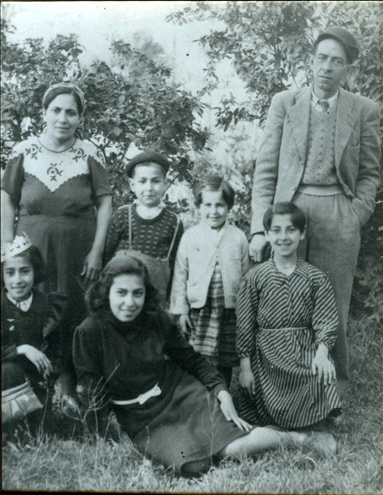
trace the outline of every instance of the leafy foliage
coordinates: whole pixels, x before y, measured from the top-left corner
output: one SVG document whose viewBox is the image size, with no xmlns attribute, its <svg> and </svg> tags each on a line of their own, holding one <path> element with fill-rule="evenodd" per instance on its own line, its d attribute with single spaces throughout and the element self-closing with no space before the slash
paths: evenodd
<svg viewBox="0 0 383 495">
<path fill-rule="evenodd" d="M 209 61 L 205 71 L 210 80 L 205 89 L 206 93 L 220 84 L 216 74 L 217 65 L 225 59 L 230 60 L 240 78 L 244 81 L 248 94 L 248 99 L 240 104 L 225 97 L 217 115 L 217 125 L 222 125 L 226 128 L 233 121 L 258 119 L 264 121 L 272 98 L 275 94 L 290 87 L 307 85 L 311 79 L 310 62 L 313 42 L 318 32 L 331 25 L 341 25 L 353 32 L 357 38 L 361 56 L 354 66 L 350 75 L 348 89 L 358 91 L 375 100 L 381 100 L 383 95 L 381 75 L 381 57 L 382 39 L 381 24 L 382 4 L 378 2 L 361 3 L 357 2 L 310 2 L 274 1 L 259 2 L 196 2 L 168 16 L 167 20 L 181 24 L 186 22 L 212 20 L 217 21 L 223 29 L 214 29 L 196 41 L 206 49 Z"/>
<path fill-rule="evenodd" d="M 174 164 L 171 174 L 171 179 L 190 180 L 193 165 L 187 153 L 191 148 L 199 152 L 204 146 L 209 134 L 196 123 L 196 116 L 203 113 L 203 105 L 193 96 L 173 83 L 171 69 L 161 63 L 157 63 L 144 53 L 121 40 L 112 41 L 113 64 L 109 65 L 101 61 L 94 61 L 90 67 L 82 67 L 78 58 L 84 49 L 73 34 L 56 36 L 45 49 L 43 39 L 28 39 L 23 43 L 10 43 L 5 35 L 13 29 L 3 17 L 2 26 L 3 75 L 2 80 L 2 168 L 10 151 L 9 145 L 42 131 L 42 116 L 41 103 L 44 92 L 50 84 L 65 80 L 77 82 L 86 94 L 87 106 L 83 130 L 84 138 L 89 139 L 100 149 L 105 158 L 114 193 L 115 205 L 122 204 L 124 193 L 124 167 L 131 144 L 140 149 L 153 148 L 166 154 Z M 153 50 L 153 43 L 148 47 Z"/>
</svg>

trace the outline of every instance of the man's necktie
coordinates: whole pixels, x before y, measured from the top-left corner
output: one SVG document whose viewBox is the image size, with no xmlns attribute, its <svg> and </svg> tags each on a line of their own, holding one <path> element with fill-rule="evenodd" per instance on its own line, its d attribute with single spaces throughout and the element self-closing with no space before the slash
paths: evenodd
<svg viewBox="0 0 383 495">
<path fill-rule="evenodd" d="M 329 104 L 328 100 L 318 100 L 318 104 L 319 104 L 323 113 L 327 113 L 329 109 Z"/>
</svg>

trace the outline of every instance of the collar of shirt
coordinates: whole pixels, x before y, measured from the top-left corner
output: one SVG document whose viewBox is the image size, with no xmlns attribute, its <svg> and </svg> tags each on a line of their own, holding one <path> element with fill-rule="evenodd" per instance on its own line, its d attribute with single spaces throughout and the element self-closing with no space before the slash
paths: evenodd
<svg viewBox="0 0 383 495">
<path fill-rule="evenodd" d="M 213 244 L 217 246 L 222 238 L 226 229 L 228 224 L 227 221 L 226 221 L 222 228 L 218 230 L 219 229 L 214 229 L 212 228 L 204 222 L 201 222 L 201 226 L 204 233 L 204 238 L 207 239 Z"/>
<path fill-rule="evenodd" d="M 166 206 L 165 202 L 162 200 L 161 200 L 158 206 L 158 208 L 165 208 Z M 133 201 L 133 203 L 137 205 L 141 203 L 135 198 Z"/>
<path fill-rule="evenodd" d="M 144 218 L 146 220 L 151 220 L 151 219 L 156 217 L 162 212 L 165 207 L 166 209 L 166 204 L 161 199 L 161 201 L 157 207 L 151 209 L 153 216 L 141 217 Z M 133 200 L 133 204 L 135 204 L 136 208 L 136 212 L 137 210 L 137 206 L 140 205 L 139 201 L 136 199 Z M 149 211 L 150 209 L 146 208 L 146 211 Z"/>
<path fill-rule="evenodd" d="M 281 286 L 285 281 L 285 280 L 293 277 L 298 276 L 302 278 L 306 278 L 307 274 L 305 268 L 305 264 L 302 258 L 298 257 L 297 260 L 296 266 L 293 272 L 289 275 L 287 275 L 278 270 L 275 264 L 274 258 L 272 256 L 267 262 L 272 269 L 271 279 L 277 287 Z"/>
<path fill-rule="evenodd" d="M 312 100 L 311 98 L 312 106 L 313 108 L 317 108 L 320 107 L 319 102 L 321 100 L 327 100 L 327 101 L 329 104 L 329 111 L 336 103 L 338 98 L 339 92 L 339 90 L 331 97 L 327 99 L 317 97 L 314 92 L 314 90 L 312 87 Z"/>
<path fill-rule="evenodd" d="M 29 310 L 32 303 L 33 297 L 33 293 L 31 292 L 30 296 L 26 300 L 19 302 L 21 301 L 17 301 L 9 295 L 8 291 L 6 294 L 6 295 L 9 301 L 11 302 L 18 308 L 24 312 L 26 312 Z"/>
</svg>

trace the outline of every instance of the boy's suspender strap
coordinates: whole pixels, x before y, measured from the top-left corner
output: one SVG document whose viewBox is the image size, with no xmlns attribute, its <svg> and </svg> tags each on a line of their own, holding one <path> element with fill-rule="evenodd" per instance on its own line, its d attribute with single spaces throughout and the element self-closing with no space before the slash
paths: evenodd
<svg viewBox="0 0 383 495">
<path fill-rule="evenodd" d="M 180 223 L 180 219 L 178 215 L 176 215 L 177 217 L 177 222 L 172 240 L 172 241 L 170 245 L 169 250 L 167 255 L 166 260 L 169 260 L 171 252 L 173 248 L 176 238 L 179 228 Z"/>
</svg>

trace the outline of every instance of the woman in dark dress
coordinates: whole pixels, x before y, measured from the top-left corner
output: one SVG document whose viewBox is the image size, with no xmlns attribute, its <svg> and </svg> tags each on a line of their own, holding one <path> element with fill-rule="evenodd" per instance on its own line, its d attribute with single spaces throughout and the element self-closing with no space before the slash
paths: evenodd
<svg viewBox="0 0 383 495">
<path fill-rule="evenodd" d="M 68 316 L 64 326 L 63 343 L 67 353 L 67 372 L 60 377 L 63 395 L 74 393 L 74 370 L 71 377 L 71 345 L 74 329 L 87 316 L 82 286 L 96 279 L 102 267 L 102 258 L 108 222 L 111 215 L 111 191 L 103 158 L 99 150 L 90 142 L 79 139 L 78 126 L 82 123 L 85 107 L 84 94 L 77 85 L 66 83 L 60 83 L 49 87 L 43 98 L 43 114 L 45 129 L 41 136 L 33 136 L 15 145 L 4 173 L 1 192 L 2 212 L 2 242 L 11 242 L 17 234 L 27 233 L 33 245 L 39 248 L 47 265 L 47 278 L 43 288 L 45 292 L 64 292 L 68 299 Z"/>
<path fill-rule="evenodd" d="M 265 427 L 256 429 L 238 417 L 223 377 L 208 361 L 188 344 L 166 312 L 157 307 L 155 290 L 150 282 L 146 266 L 135 257 L 127 255 L 113 258 L 105 267 L 99 279 L 88 290 L 86 297 L 91 315 L 76 329 L 74 339 L 74 361 L 78 382 L 77 391 L 90 424 L 105 425 L 109 410 L 113 409 L 122 428 L 130 437 L 139 450 L 166 466 L 172 466 L 176 471 L 186 476 L 196 475 L 207 470 L 214 459 L 254 454 L 265 449 L 277 446 L 283 442 L 302 441 L 306 436 L 300 433 L 279 431 Z"/>
</svg>

